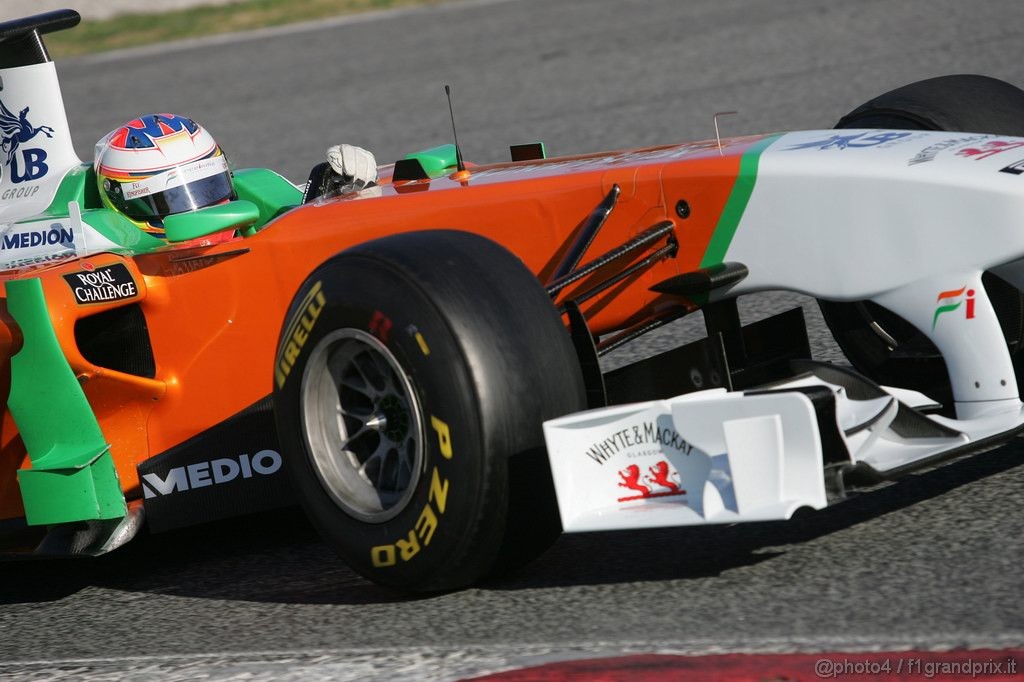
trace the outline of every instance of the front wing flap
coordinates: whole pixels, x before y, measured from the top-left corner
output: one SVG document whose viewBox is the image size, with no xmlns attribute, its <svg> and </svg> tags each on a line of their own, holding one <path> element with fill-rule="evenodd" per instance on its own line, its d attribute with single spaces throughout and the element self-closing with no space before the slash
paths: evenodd
<svg viewBox="0 0 1024 682">
<path fill-rule="evenodd" d="M 823 508 L 827 503 L 823 476 L 823 457 L 814 408 L 809 398 L 798 392 L 752 396 L 715 389 L 672 399 L 592 411 L 550 421 L 544 427 L 563 526 L 566 531 L 607 530 L 787 518 L 800 506 Z"/>
</svg>

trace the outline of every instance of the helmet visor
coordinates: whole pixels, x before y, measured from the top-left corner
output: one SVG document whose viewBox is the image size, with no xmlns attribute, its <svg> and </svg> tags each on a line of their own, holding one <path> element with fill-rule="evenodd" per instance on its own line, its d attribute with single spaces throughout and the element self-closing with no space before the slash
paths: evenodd
<svg viewBox="0 0 1024 682">
<path fill-rule="evenodd" d="M 195 210 L 233 198 L 234 193 L 231 175 L 223 156 L 215 156 L 139 181 L 121 183 L 112 187 L 108 192 L 109 197 L 116 207 L 128 216 L 136 219 L 159 218 L 174 214 Z"/>
</svg>

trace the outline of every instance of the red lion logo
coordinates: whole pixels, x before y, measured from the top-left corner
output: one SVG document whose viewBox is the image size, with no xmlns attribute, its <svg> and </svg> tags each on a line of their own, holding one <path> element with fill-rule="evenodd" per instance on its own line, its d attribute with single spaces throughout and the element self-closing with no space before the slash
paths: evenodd
<svg viewBox="0 0 1024 682">
<path fill-rule="evenodd" d="M 632 490 L 640 493 L 639 495 L 621 498 L 617 501 L 624 501 L 649 497 L 651 493 L 649 488 L 639 483 L 640 477 L 640 470 L 638 466 L 634 464 L 628 466 L 623 470 L 618 473 L 622 481 L 618 483 L 618 486 Z"/>
<path fill-rule="evenodd" d="M 669 469 L 668 462 L 664 461 L 660 461 L 654 466 L 650 468 L 651 476 L 647 479 L 653 483 L 668 489 L 672 493 L 680 493 L 680 486 L 669 479 Z"/>
<path fill-rule="evenodd" d="M 618 486 L 639 493 L 634 495 L 618 498 L 618 502 L 623 502 L 651 498 L 685 495 L 686 491 L 671 479 L 674 473 L 670 469 L 668 462 L 663 460 L 649 468 L 650 475 L 645 477 L 645 482 L 652 486 L 659 486 L 665 489 L 661 492 L 652 492 L 652 488 L 641 483 L 641 471 L 638 465 L 632 464 L 618 472 L 621 481 Z"/>
</svg>

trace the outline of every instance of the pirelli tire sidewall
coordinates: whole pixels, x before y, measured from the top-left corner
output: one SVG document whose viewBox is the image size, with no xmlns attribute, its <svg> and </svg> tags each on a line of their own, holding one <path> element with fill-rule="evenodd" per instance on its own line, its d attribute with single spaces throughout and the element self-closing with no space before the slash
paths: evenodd
<svg viewBox="0 0 1024 682">
<path fill-rule="evenodd" d="M 284 453 L 302 505 L 318 530 L 354 570 L 380 584 L 411 592 L 451 590 L 471 584 L 490 571 L 504 539 L 508 500 L 507 459 L 516 452 L 542 446 L 541 420 L 582 405 L 582 386 L 576 366 L 570 368 L 563 386 L 559 371 L 536 358 L 558 333 L 571 354 L 571 346 L 551 302 L 526 296 L 533 302 L 517 309 L 517 286 L 531 284 L 544 296 L 538 282 L 512 254 L 484 238 L 467 233 L 438 231 L 390 237 L 360 245 L 333 258 L 312 274 L 297 293 L 284 325 L 301 314 L 311 291 L 319 287 L 323 305 L 282 385 L 275 377 L 275 416 Z M 405 371 L 420 405 L 424 447 L 418 482 L 406 506 L 393 518 L 379 524 L 358 520 L 339 507 L 324 490 L 309 456 L 300 412 L 302 377 L 311 353 L 321 339 L 338 329 L 358 329 L 380 340 Z M 564 407 L 538 409 L 537 404 L 552 404 L 548 398 L 538 400 L 531 389 L 564 394 L 553 403 Z M 539 324 L 529 318 L 546 316 Z"/>
</svg>

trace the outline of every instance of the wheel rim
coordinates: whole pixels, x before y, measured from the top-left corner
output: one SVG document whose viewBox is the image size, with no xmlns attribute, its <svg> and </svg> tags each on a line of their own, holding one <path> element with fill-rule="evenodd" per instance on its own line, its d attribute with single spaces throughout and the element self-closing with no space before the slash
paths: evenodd
<svg viewBox="0 0 1024 682">
<path fill-rule="evenodd" d="M 340 329 L 329 334 L 319 341 L 312 351 L 302 379 L 301 405 L 306 443 L 311 463 L 325 490 L 344 511 L 355 518 L 372 523 L 382 523 L 396 516 L 406 507 L 416 489 L 423 463 L 422 415 L 412 384 L 391 351 L 375 337 L 356 329 Z"/>
</svg>

